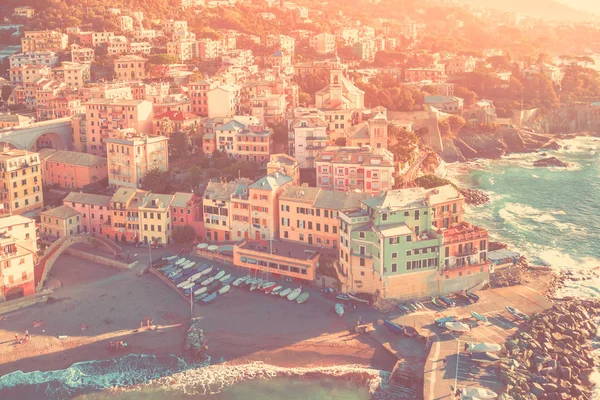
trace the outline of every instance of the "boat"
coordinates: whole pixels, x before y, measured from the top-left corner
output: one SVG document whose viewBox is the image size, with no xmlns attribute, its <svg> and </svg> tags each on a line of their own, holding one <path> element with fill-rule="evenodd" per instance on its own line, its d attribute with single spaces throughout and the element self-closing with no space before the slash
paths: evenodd
<svg viewBox="0 0 600 400">
<path fill-rule="evenodd" d="M 300 288 L 296 288 L 296 289 L 292 291 L 292 292 L 288 294 L 287 298 L 289 301 L 293 301 L 301 294 L 301 290 Z"/>
<path fill-rule="evenodd" d="M 397 306 L 397 307 L 401 312 L 405 313 L 409 313 L 412 311 L 400 302 Z"/>
<path fill-rule="evenodd" d="M 529 316 L 518 309 L 510 306 L 505 306 L 506 310 L 514 317 L 520 320 L 528 320 L 529 318 Z"/>
<path fill-rule="evenodd" d="M 253 291 L 257 289 L 258 288 L 258 284 L 256 283 L 252 283 L 250 289 L 250 291 Z"/>
<path fill-rule="evenodd" d="M 168 269 L 172 268 L 176 265 L 174 263 L 170 263 L 166 265 L 158 268 L 156 268 L 160 271 L 164 271 Z"/>
<path fill-rule="evenodd" d="M 473 387 L 465 387 L 461 389 L 461 399 L 478 399 L 485 400 L 494 399 L 498 397 L 496 393 L 491 390 L 483 388 Z"/>
<path fill-rule="evenodd" d="M 245 281 L 245 278 L 243 277 L 239 277 L 241 278 L 238 278 L 234 281 L 232 285 L 235 287 L 239 287 L 241 284 L 244 279 Z"/>
<path fill-rule="evenodd" d="M 169 261 L 169 262 L 174 261 L 178 259 L 178 256 L 176 255 L 172 256 L 164 257 L 163 255 L 163 259 Z"/>
<path fill-rule="evenodd" d="M 431 300 L 433 304 L 433 305 L 440 309 L 447 308 L 444 304 L 439 301 L 434 297 L 432 295 Z"/>
<path fill-rule="evenodd" d="M 445 328 L 451 331 L 456 332 L 462 333 L 470 331 L 470 327 L 466 324 L 459 322 L 446 322 L 444 325 Z"/>
<path fill-rule="evenodd" d="M 261 289 L 264 290 L 268 290 L 268 289 L 276 286 L 275 282 L 268 282 L 264 284 Z"/>
<path fill-rule="evenodd" d="M 183 276 L 183 272 L 182 271 L 178 271 L 178 272 L 169 277 L 169 278 L 172 282 L 177 280 L 178 279 L 182 276 Z"/>
<path fill-rule="evenodd" d="M 265 282 L 264 283 L 263 279 L 257 279 L 255 283 L 256 284 L 256 288 L 259 289 L 263 287 L 261 286 L 263 286 Z"/>
<path fill-rule="evenodd" d="M 191 268 L 197 264 L 193 261 L 190 261 L 182 265 L 182 269 L 186 270 Z"/>
<path fill-rule="evenodd" d="M 403 305 L 410 310 L 412 312 L 417 311 L 418 309 L 412 302 L 408 302 Z"/>
<path fill-rule="evenodd" d="M 281 290 L 285 289 L 280 285 L 275 286 L 270 292 L 273 295 L 278 294 Z"/>
<path fill-rule="evenodd" d="M 196 296 L 200 296 L 198 295 L 205 293 L 207 291 L 207 287 L 204 286 L 200 288 L 194 292 L 195 297 Z"/>
<path fill-rule="evenodd" d="M 222 270 L 218 272 L 214 277 L 215 280 L 219 280 L 225 275 L 225 271 L 223 270 Z"/>
<path fill-rule="evenodd" d="M 175 263 L 175 265 L 179 266 L 187 262 L 188 260 L 184 258 L 182 258 L 178 259 Z"/>
<path fill-rule="evenodd" d="M 335 311 L 338 316 L 343 316 L 344 312 L 344 308 L 343 304 L 339 303 L 338 302 L 335 306 Z"/>
<path fill-rule="evenodd" d="M 475 303 L 479 301 L 480 297 L 478 295 L 467 291 L 466 293 L 467 297 L 473 301 Z"/>
<path fill-rule="evenodd" d="M 351 299 L 358 302 L 368 304 L 369 302 L 370 301 L 361 298 L 352 293 L 348 293 L 347 296 Z"/>
<path fill-rule="evenodd" d="M 474 311 L 471 311 L 471 313 L 472 317 L 479 321 L 486 323 L 488 322 L 487 318 L 484 316 Z"/>
<path fill-rule="evenodd" d="M 202 275 L 205 276 L 211 274 L 214 269 L 214 266 L 211 266 L 201 271 Z"/>
<path fill-rule="evenodd" d="M 194 281 L 194 282 L 199 280 L 202 279 L 203 275 L 202 272 L 197 272 L 190 277 L 190 281 Z"/>
<path fill-rule="evenodd" d="M 209 303 L 213 301 L 217 296 L 217 294 L 216 292 L 209 295 L 202 299 L 202 302 L 205 303 Z"/>
<path fill-rule="evenodd" d="M 388 320 L 384 320 L 384 324 L 388 329 L 394 333 L 402 335 L 406 334 L 405 333 L 404 327 L 400 325 Z"/>
<path fill-rule="evenodd" d="M 187 285 L 191 282 L 194 282 L 188 279 L 187 279 L 185 280 L 184 280 L 176 284 L 176 287 L 181 288 L 182 288 Z"/>
<path fill-rule="evenodd" d="M 203 299 L 207 297 L 208 295 L 208 293 L 203 293 L 195 297 L 195 300 L 198 301 Z"/>
<path fill-rule="evenodd" d="M 443 317 L 435 319 L 434 321 L 438 326 L 443 327 L 444 327 L 447 322 L 456 322 L 457 320 L 456 316 L 445 316 L 447 317 Z"/>
<path fill-rule="evenodd" d="M 482 364 L 487 364 L 494 363 L 500 361 L 500 357 L 494 354 L 487 352 L 475 352 L 471 354 L 471 360 Z"/>
<path fill-rule="evenodd" d="M 219 295 L 220 294 L 223 294 L 228 292 L 230 290 L 231 286 L 230 285 L 226 285 L 222 287 L 218 290 Z"/>
<path fill-rule="evenodd" d="M 304 292 L 300 294 L 296 300 L 297 303 L 300 304 L 301 304 L 307 301 L 309 297 L 309 293 L 308 292 Z"/>
<path fill-rule="evenodd" d="M 344 301 L 350 301 L 351 299 L 348 295 L 344 294 L 338 294 L 337 296 L 336 294 L 336 299 Z"/>
<path fill-rule="evenodd" d="M 443 303 L 448 307 L 455 307 L 456 305 L 455 301 L 445 296 L 439 296 L 439 300 Z"/>
<path fill-rule="evenodd" d="M 231 274 L 227 274 L 225 275 L 219 279 L 218 280 L 222 282 L 230 278 L 231 276 Z"/>
<path fill-rule="evenodd" d="M 224 280 L 221 280 L 221 283 L 224 285 L 230 285 L 234 280 L 233 276 L 228 278 Z"/>
<path fill-rule="evenodd" d="M 473 352 L 498 352 L 502 350 L 502 349 L 501 345 L 493 343 L 490 343 L 483 342 L 479 343 L 467 343 L 467 350 Z"/>
<path fill-rule="evenodd" d="M 417 301 L 413 301 L 413 304 L 419 309 L 424 309 L 424 305 L 421 302 Z"/>
<path fill-rule="evenodd" d="M 418 335 L 418 333 L 414 327 L 406 325 L 402 325 L 403 329 L 404 327 L 405 335 L 409 337 L 414 337 Z"/>
<path fill-rule="evenodd" d="M 187 290 L 193 288 L 195 284 L 195 282 L 187 282 L 189 283 L 181 287 L 183 290 Z"/>
<path fill-rule="evenodd" d="M 282 297 L 287 297 L 287 296 L 292 290 L 291 288 L 287 288 L 279 292 L 279 296 Z"/>
<path fill-rule="evenodd" d="M 271 293 L 273 289 L 274 289 L 279 285 L 275 285 L 274 283 L 274 285 L 264 288 L 263 287 L 263 292 L 264 290 L 265 294 L 267 294 Z"/>
<path fill-rule="evenodd" d="M 221 281 L 214 281 L 208 285 L 207 284 L 207 288 L 206 293 L 210 295 L 211 294 L 214 292 L 218 291 L 223 285 L 219 282 Z"/>
<path fill-rule="evenodd" d="M 214 277 L 210 277 L 200 283 L 202 284 L 200 285 L 205 286 L 213 282 L 215 279 Z"/>
</svg>

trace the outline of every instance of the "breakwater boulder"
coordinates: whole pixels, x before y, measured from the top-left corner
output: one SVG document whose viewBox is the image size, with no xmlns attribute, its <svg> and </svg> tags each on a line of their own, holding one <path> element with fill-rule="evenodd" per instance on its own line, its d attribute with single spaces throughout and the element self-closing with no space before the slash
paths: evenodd
<svg viewBox="0 0 600 400">
<path fill-rule="evenodd" d="M 595 337 L 597 328 L 591 319 L 600 315 L 600 300 L 580 300 L 560 303 L 545 311 L 534 316 L 522 325 L 519 331 L 507 340 L 500 375 L 507 387 L 506 393 L 515 399 L 573 399 L 578 400 L 589 399 L 591 391 L 590 374 L 596 366 L 589 341 Z"/>
<path fill-rule="evenodd" d="M 191 319 L 191 323 L 185 341 L 184 350 L 190 355 L 195 358 L 205 358 L 205 352 L 209 349 L 205 341 L 203 329 L 201 327 L 201 319 L 196 317 Z"/>
<path fill-rule="evenodd" d="M 462 188 L 458 190 L 464 197 L 467 204 L 476 206 L 484 204 L 489 202 L 491 197 L 483 191 L 475 189 L 466 188 Z"/>
<path fill-rule="evenodd" d="M 534 162 L 534 166 L 539 167 L 567 167 L 570 165 L 567 163 L 562 161 L 555 157 L 548 157 L 550 158 L 546 158 L 538 160 Z"/>
</svg>

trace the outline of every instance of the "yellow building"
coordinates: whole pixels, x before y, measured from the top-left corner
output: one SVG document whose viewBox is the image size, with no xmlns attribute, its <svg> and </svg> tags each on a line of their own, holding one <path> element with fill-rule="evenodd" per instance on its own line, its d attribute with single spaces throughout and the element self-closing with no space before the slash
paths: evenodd
<svg viewBox="0 0 600 400">
<path fill-rule="evenodd" d="M 45 211 L 41 213 L 40 231 L 43 236 L 50 238 L 58 238 L 81 233 L 81 217 L 79 212 L 73 208 L 63 205 Z"/>
<path fill-rule="evenodd" d="M 39 51 L 54 51 L 59 52 L 66 49 L 68 44 L 68 34 L 63 34 L 57 31 L 25 31 L 24 36 L 21 40 L 22 44 L 22 52 L 25 53 Z"/>
<path fill-rule="evenodd" d="M 114 62 L 115 78 L 117 80 L 137 80 L 146 78 L 146 73 L 145 69 L 146 63 L 146 59 L 140 56 L 134 55 L 127 55 L 122 57 L 117 58 Z"/>
<path fill-rule="evenodd" d="M 81 88 L 90 81 L 90 74 L 91 68 L 89 64 L 85 64 L 74 62 L 63 62 L 61 66 L 52 69 L 52 78 L 67 85 L 72 88 Z"/>
<path fill-rule="evenodd" d="M 360 208 L 361 201 L 370 197 L 368 194 L 351 192 L 343 193 L 306 186 L 286 186 L 279 198 L 279 235 L 282 240 L 297 242 L 329 248 L 337 248 L 339 240 L 338 225 L 338 212 Z"/>
<path fill-rule="evenodd" d="M 19 6 L 14 8 L 13 15 L 22 17 L 27 18 L 32 18 L 35 14 L 35 9 L 29 6 Z"/>
<path fill-rule="evenodd" d="M 147 193 L 143 198 L 141 202 L 137 208 L 138 210 L 140 233 L 140 237 L 143 242 L 160 245 L 164 245 L 170 243 L 172 230 L 170 214 L 170 206 L 173 199 L 173 195 L 165 195 L 161 194 Z"/>
<path fill-rule="evenodd" d="M 0 176 L 2 181 L 0 185 L 1 200 L 0 209 L 0 214 L 21 214 L 25 212 L 41 208 L 43 204 L 42 179 L 39 154 L 20 150 L 9 150 L 6 146 L 4 150 L 0 155 Z"/>
<path fill-rule="evenodd" d="M 35 293 L 34 272 L 35 253 L 37 252 L 37 245 L 35 221 L 25 217 L 16 215 L 0 218 L 0 301 L 6 300 L 10 300 Z"/>
</svg>

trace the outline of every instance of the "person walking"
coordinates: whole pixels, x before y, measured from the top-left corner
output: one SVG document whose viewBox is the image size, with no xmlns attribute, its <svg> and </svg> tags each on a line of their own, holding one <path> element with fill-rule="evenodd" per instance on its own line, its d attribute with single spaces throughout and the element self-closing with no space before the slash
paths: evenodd
<svg viewBox="0 0 600 400">
<path fill-rule="evenodd" d="M 25 336 L 24 336 L 27 341 L 30 337 L 28 330 L 25 331 Z"/>
<path fill-rule="evenodd" d="M 447 357 L 444 357 L 443 362 L 443 366 L 445 369 L 447 362 Z"/>
</svg>

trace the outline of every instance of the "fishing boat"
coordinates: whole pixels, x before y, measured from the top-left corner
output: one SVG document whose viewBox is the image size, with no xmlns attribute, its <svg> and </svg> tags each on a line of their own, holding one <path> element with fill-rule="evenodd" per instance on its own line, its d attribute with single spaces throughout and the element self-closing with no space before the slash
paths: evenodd
<svg viewBox="0 0 600 400">
<path fill-rule="evenodd" d="M 211 294 L 219 290 L 223 285 L 218 281 L 213 281 L 211 284 L 207 285 L 207 289 L 206 293 L 210 295 Z"/>
<path fill-rule="evenodd" d="M 421 302 L 417 301 L 413 301 L 413 304 L 419 309 L 424 309 L 424 305 Z"/>
<path fill-rule="evenodd" d="M 465 387 L 461 389 L 461 399 L 475 399 L 488 400 L 497 398 L 499 396 L 491 390 L 483 388 L 473 387 Z"/>
<path fill-rule="evenodd" d="M 169 278 L 172 282 L 176 280 L 182 276 L 183 274 L 183 272 L 181 271 L 179 271 L 169 276 Z"/>
<path fill-rule="evenodd" d="M 351 299 L 348 295 L 344 294 L 338 294 L 337 296 L 336 294 L 336 299 L 344 301 L 350 301 Z"/>
<path fill-rule="evenodd" d="M 410 337 L 414 337 L 418 335 L 418 333 L 414 327 L 406 325 L 401 326 L 404 328 L 405 334 L 406 336 Z"/>
<path fill-rule="evenodd" d="M 488 322 L 487 318 L 484 316 L 474 311 L 471 311 L 471 313 L 472 317 L 479 321 L 486 323 Z"/>
<path fill-rule="evenodd" d="M 212 266 L 209 267 L 201 271 L 201 275 L 204 276 L 208 275 L 213 271 L 214 267 Z"/>
<path fill-rule="evenodd" d="M 174 263 L 170 263 L 166 265 L 158 268 L 156 268 L 160 271 L 164 271 L 168 269 L 173 268 L 175 264 Z"/>
<path fill-rule="evenodd" d="M 201 294 L 205 293 L 207 291 L 207 287 L 204 286 L 200 288 L 195 291 L 194 294 L 195 296 L 199 296 Z"/>
<path fill-rule="evenodd" d="M 296 288 L 296 289 L 292 291 L 292 292 L 288 294 L 287 298 L 289 301 L 293 301 L 301 294 L 301 290 L 300 288 Z"/>
<path fill-rule="evenodd" d="M 501 358 L 496 355 L 488 352 L 475 352 L 471 354 L 471 360 L 475 362 L 477 362 L 481 364 L 489 364 L 498 362 Z"/>
<path fill-rule="evenodd" d="M 394 333 L 402 335 L 404 335 L 405 332 L 403 327 L 400 325 L 388 320 L 384 320 L 384 324 L 388 329 Z"/>
<path fill-rule="evenodd" d="M 231 274 L 227 274 L 223 276 L 219 279 L 218 280 L 222 282 L 230 278 L 231 276 Z"/>
<path fill-rule="evenodd" d="M 195 300 L 198 301 L 203 299 L 207 297 L 208 295 L 208 293 L 203 293 L 195 297 Z"/>
<path fill-rule="evenodd" d="M 435 306 L 440 309 L 445 308 L 447 308 L 443 303 L 434 297 L 432 295 L 431 300 L 434 305 Z"/>
<path fill-rule="evenodd" d="M 245 278 L 243 277 L 239 277 L 241 278 L 238 278 L 234 281 L 232 285 L 235 287 L 239 287 L 241 284 L 244 279 L 245 281 Z"/>
<path fill-rule="evenodd" d="M 252 283 L 250 289 L 250 291 L 253 291 L 257 289 L 258 287 L 258 283 Z"/>
<path fill-rule="evenodd" d="M 228 292 L 230 290 L 231 286 L 230 285 L 226 285 L 224 286 L 218 290 L 219 295 L 220 294 L 224 294 Z"/>
<path fill-rule="evenodd" d="M 287 288 L 279 292 L 279 296 L 282 297 L 287 297 L 292 290 L 291 288 Z"/>
<path fill-rule="evenodd" d="M 435 319 L 434 322 L 440 327 L 444 327 L 447 322 L 456 322 L 457 320 L 456 316 L 445 316 L 447 317 L 443 317 Z"/>
<path fill-rule="evenodd" d="M 225 271 L 223 270 L 220 271 L 214 276 L 215 280 L 219 280 L 225 275 Z"/>
<path fill-rule="evenodd" d="M 268 284 L 268 282 L 262 279 L 258 279 L 260 280 L 257 283 L 257 289 L 262 290 L 262 289 L 267 282 Z"/>
<path fill-rule="evenodd" d="M 514 317 L 520 320 L 528 320 L 529 318 L 529 316 L 518 309 L 510 306 L 506 306 L 505 309 Z"/>
<path fill-rule="evenodd" d="M 213 282 L 215 279 L 214 277 L 210 277 L 201 282 L 201 285 L 204 286 L 205 286 Z"/>
<path fill-rule="evenodd" d="M 339 303 L 338 302 L 335 306 L 335 311 L 338 316 L 343 316 L 344 312 L 344 308 L 343 304 Z"/>
<path fill-rule="evenodd" d="M 444 325 L 445 328 L 451 331 L 461 333 L 468 332 L 470 331 L 470 327 L 466 324 L 459 322 L 446 322 Z"/>
<path fill-rule="evenodd" d="M 493 343 L 490 343 L 483 342 L 479 343 L 467 343 L 467 350 L 473 352 L 498 352 L 502 350 L 502 349 L 501 345 Z"/>
<path fill-rule="evenodd" d="M 197 281 L 201 279 L 203 275 L 202 272 L 197 272 L 190 277 L 190 281 Z"/>
<path fill-rule="evenodd" d="M 272 295 L 276 295 L 277 294 L 282 290 L 285 289 L 280 285 L 278 285 L 274 287 L 270 292 Z"/>
<path fill-rule="evenodd" d="M 186 270 L 191 268 L 197 264 L 193 261 L 190 261 L 188 262 L 184 264 L 183 263 L 182 269 Z"/>
<path fill-rule="evenodd" d="M 169 262 L 174 261 L 178 259 L 178 256 L 176 255 L 172 256 L 164 257 L 163 255 L 163 259 L 169 261 Z"/>
<path fill-rule="evenodd" d="M 188 282 L 187 284 L 181 287 L 183 290 L 192 289 L 190 288 L 194 287 L 195 283 L 193 282 Z"/>
<path fill-rule="evenodd" d="M 398 310 L 399 310 L 404 313 L 409 313 L 412 311 L 400 302 L 397 306 Z"/>
<path fill-rule="evenodd" d="M 230 285 L 234 280 L 234 278 L 233 277 L 229 277 L 229 278 L 222 280 L 221 281 L 222 284 L 225 285 Z"/>
<path fill-rule="evenodd" d="M 297 303 L 300 304 L 301 304 L 307 301 L 309 297 L 309 293 L 308 292 L 304 292 L 300 294 L 296 300 Z"/>
<path fill-rule="evenodd" d="M 467 297 L 473 301 L 475 303 L 479 301 L 480 297 L 478 295 L 467 291 L 466 293 Z"/>
<path fill-rule="evenodd" d="M 178 267 L 179 266 L 187 262 L 188 260 L 184 258 L 182 258 L 178 259 L 175 263 Z"/>
<path fill-rule="evenodd" d="M 368 304 L 369 302 L 370 301 L 361 298 L 357 296 L 353 293 L 348 293 L 347 296 L 351 299 L 358 302 Z"/>
<path fill-rule="evenodd" d="M 455 307 L 456 305 L 455 301 L 445 296 L 439 296 L 439 300 L 443 303 L 448 307 Z"/>
<path fill-rule="evenodd" d="M 263 292 L 264 290 L 265 294 L 267 294 L 271 293 L 277 286 L 278 285 L 273 285 L 266 288 L 263 288 Z"/>
<path fill-rule="evenodd" d="M 205 303 L 209 303 L 213 301 L 217 297 L 217 293 L 215 292 L 202 299 L 202 302 Z"/>
<path fill-rule="evenodd" d="M 274 288 L 276 286 L 275 282 L 268 282 L 264 284 L 261 289 L 265 291 L 269 289 L 270 288 Z"/>
<path fill-rule="evenodd" d="M 417 311 L 418 309 L 412 302 L 408 302 L 403 305 L 408 308 L 411 312 Z"/>
</svg>

